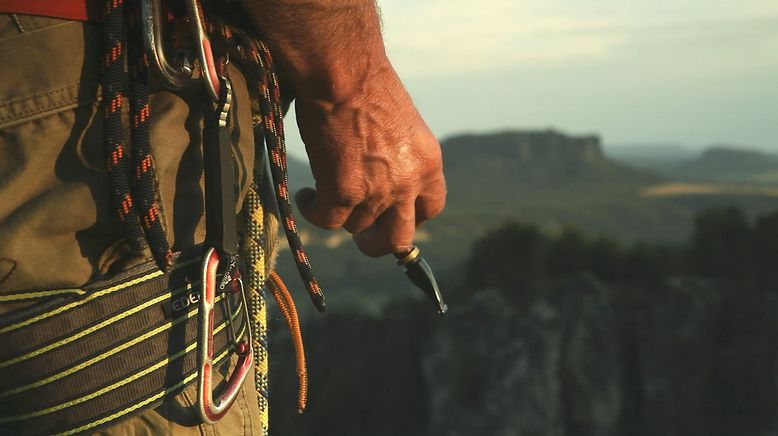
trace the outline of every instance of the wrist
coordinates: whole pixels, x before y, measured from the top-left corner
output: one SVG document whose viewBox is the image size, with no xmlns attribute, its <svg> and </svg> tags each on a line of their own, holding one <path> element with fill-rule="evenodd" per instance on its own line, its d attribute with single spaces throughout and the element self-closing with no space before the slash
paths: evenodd
<svg viewBox="0 0 778 436">
<path fill-rule="evenodd" d="M 373 78 L 394 72 L 386 56 L 378 14 L 373 0 L 255 0 L 246 2 L 250 13 L 255 20 L 262 35 L 270 47 L 277 62 L 283 69 L 285 74 L 294 86 L 298 97 L 326 101 L 337 102 L 359 92 L 359 87 Z"/>
<path fill-rule="evenodd" d="M 312 100 L 335 104 L 351 100 L 357 96 L 363 96 L 371 93 L 377 84 L 391 85 L 396 74 L 391 64 L 383 53 L 372 55 L 355 55 L 359 58 L 354 58 L 351 53 L 330 55 L 326 55 L 306 61 L 301 60 L 293 65 L 284 65 L 284 69 L 295 88 L 297 99 Z"/>
</svg>

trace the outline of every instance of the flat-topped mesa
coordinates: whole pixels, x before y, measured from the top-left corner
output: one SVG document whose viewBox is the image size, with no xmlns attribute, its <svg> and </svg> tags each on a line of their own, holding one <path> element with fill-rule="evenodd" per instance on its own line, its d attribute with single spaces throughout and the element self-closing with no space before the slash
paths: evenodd
<svg viewBox="0 0 778 436">
<path fill-rule="evenodd" d="M 492 158 L 503 157 L 515 162 L 547 161 L 570 162 L 598 162 L 605 159 L 602 150 L 599 135 L 590 135 L 572 136 L 551 129 L 532 131 L 508 131 L 485 134 L 469 134 L 451 137 L 443 141 L 443 149 L 445 157 L 455 159 L 469 155 L 472 160 L 473 154 L 488 153 Z"/>
<path fill-rule="evenodd" d="M 771 160 L 774 165 L 775 159 L 761 150 L 754 148 L 739 146 L 725 145 L 717 144 L 706 149 L 699 160 L 702 161 L 727 163 L 731 165 L 735 162 L 741 164 L 755 164 L 760 165 L 769 164 Z"/>
<path fill-rule="evenodd" d="M 593 134 L 572 136 L 553 130 L 532 131 L 508 131 L 485 134 L 474 134 L 451 137 L 442 142 L 444 169 L 450 188 L 449 193 L 456 196 L 457 190 L 477 195 L 474 191 L 516 189 L 539 189 L 544 188 L 577 189 L 586 184 L 594 190 L 602 184 L 617 184 L 628 190 L 656 181 L 656 176 L 610 161 L 603 153 L 599 136 Z"/>
</svg>

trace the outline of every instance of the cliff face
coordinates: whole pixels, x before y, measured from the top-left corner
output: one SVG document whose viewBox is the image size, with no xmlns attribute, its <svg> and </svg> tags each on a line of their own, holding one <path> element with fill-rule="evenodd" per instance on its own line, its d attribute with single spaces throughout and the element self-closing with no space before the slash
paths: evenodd
<svg viewBox="0 0 778 436">
<path fill-rule="evenodd" d="M 446 156 L 455 159 L 464 158 L 482 153 L 488 153 L 495 158 L 512 160 L 520 162 L 538 162 L 547 161 L 570 162 L 598 162 L 604 160 L 599 137 L 595 135 L 579 136 L 571 136 L 552 130 L 544 131 L 518 131 L 479 135 L 465 135 L 448 138 L 443 143 L 444 152 Z"/>
<path fill-rule="evenodd" d="M 585 279 L 577 283 L 576 291 L 559 295 L 551 299 L 538 299 L 525 308 L 514 307 L 497 291 L 488 291 L 474 295 L 467 308 L 454 313 L 429 341 L 430 349 L 422 358 L 426 381 L 437 381 L 436 388 L 431 390 L 429 434 L 460 436 L 484 434 L 495 435 L 614 435 L 623 408 L 620 381 L 617 319 L 602 288 L 597 284 Z"/>
<path fill-rule="evenodd" d="M 294 409 L 295 379 L 291 345 L 277 336 L 271 353 L 272 425 L 275 434 L 313 435 L 506 436 L 682 436 L 775 435 L 778 430 L 778 350 L 774 347 L 778 340 L 778 299 L 774 293 L 743 296 L 739 290 L 692 280 L 641 289 L 606 286 L 587 275 L 569 279 L 516 301 L 521 289 L 479 291 L 457 304 L 445 318 L 436 317 L 428 302 L 397 304 L 380 319 L 362 315 L 336 314 L 308 325 L 305 334 L 311 371 L 310 410 L 300 417 Z"/>
</svg>

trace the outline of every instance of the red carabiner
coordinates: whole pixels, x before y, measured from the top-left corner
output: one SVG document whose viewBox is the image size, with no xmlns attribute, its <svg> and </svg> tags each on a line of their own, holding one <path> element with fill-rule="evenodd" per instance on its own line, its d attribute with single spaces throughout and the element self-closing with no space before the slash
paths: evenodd
<svg viewBox="0 0 778 436">
<path fill-rule="evenodd" d="M 214 318 L 214 310 L 217 288 L 221 287 L 217 282 L 217 272 L 220 260 L 217 250 L 211 247 L 206 251 L 202 266 L 202 286 L 200 302 L 200 334 L 198 340 L 198 405 L 200 416 L 205 423 L 214 424 L 226 414 L 234 402 L 250 370 L 253 359 L 253 351 L 251 345 L 250 329 L 247 329 L 248 340 L 241 341 L 235 345 L 239 358 L 236 366 L 229 378 L 227 386 L 214 402 L 212 381 L 214 344 L 213 340 Z M 248 321 L 249 314 L 245 294 L 242 287 L 237 287 L 242 299 L 244 315 L 244 320 Z M 232 286 L 235 293 L 236 286 L 229 277 L 228 286 Z"/>
</svg>

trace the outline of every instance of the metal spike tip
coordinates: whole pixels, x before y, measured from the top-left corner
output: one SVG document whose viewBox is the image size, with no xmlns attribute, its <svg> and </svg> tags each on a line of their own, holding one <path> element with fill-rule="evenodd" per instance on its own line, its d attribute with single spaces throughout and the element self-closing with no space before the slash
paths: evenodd
<svg viewBox="0 0 778 436">
<path fill-rule="evenodd" d="M 412 245 L 408 250 L 394 254 L 398 264 L 405 267 L 405 272 L 412 282 L 428 296 L 436 306 L 439 315 L 443 315 L 448 311 L 448 307 L 443 300 L 441 292 L 437 284 L 431 269 L 426 261 L 421 255 L 418 247 Z"/>
</svg>

